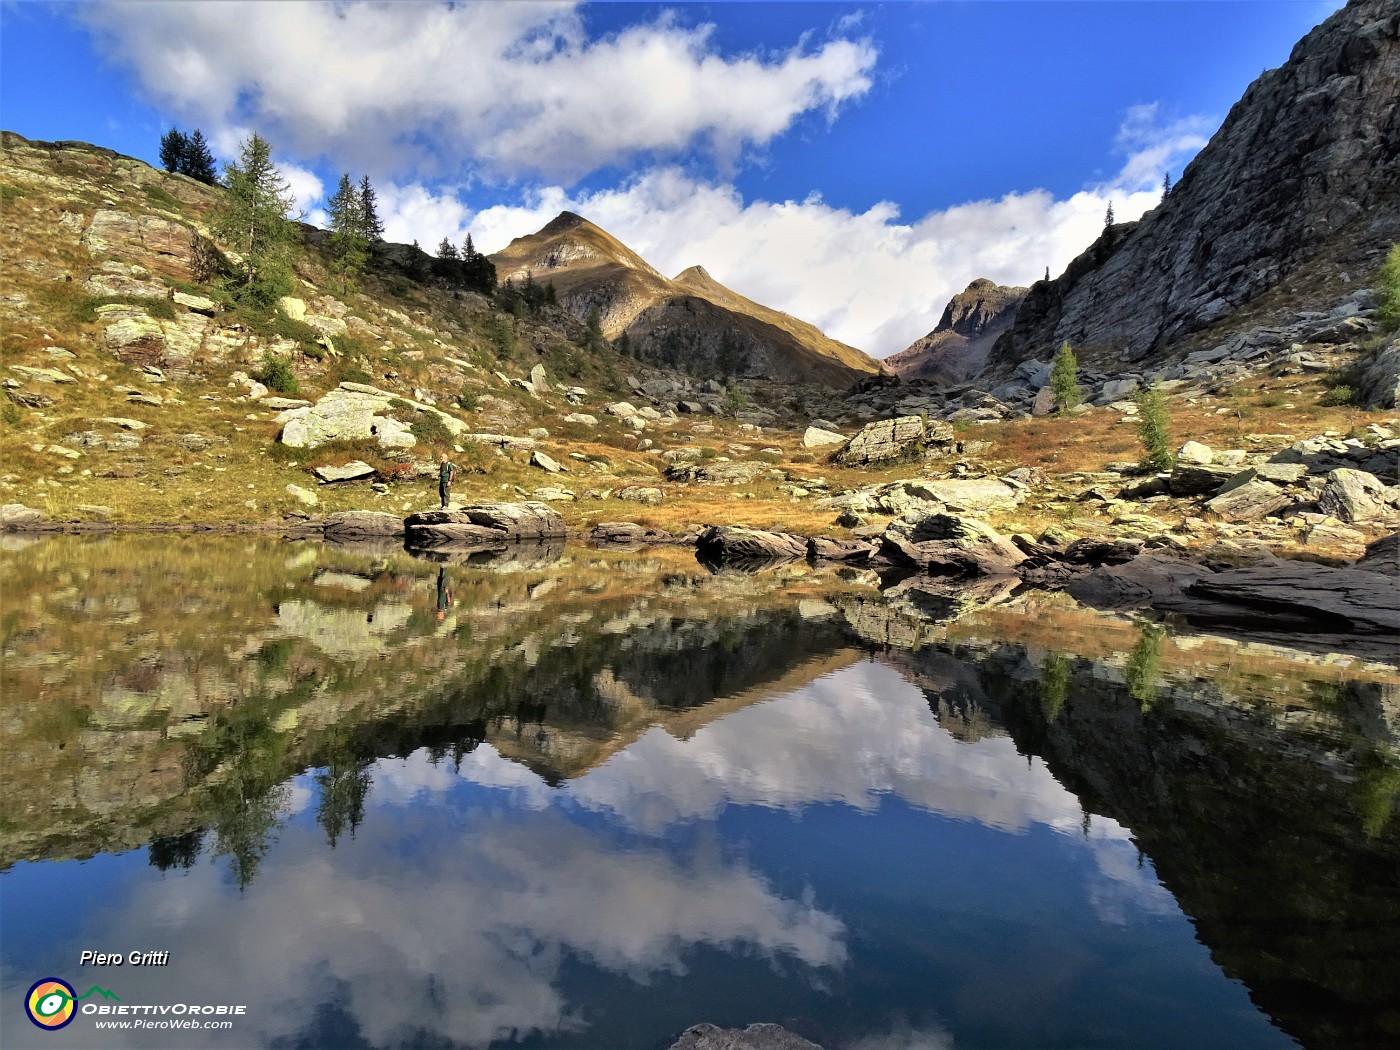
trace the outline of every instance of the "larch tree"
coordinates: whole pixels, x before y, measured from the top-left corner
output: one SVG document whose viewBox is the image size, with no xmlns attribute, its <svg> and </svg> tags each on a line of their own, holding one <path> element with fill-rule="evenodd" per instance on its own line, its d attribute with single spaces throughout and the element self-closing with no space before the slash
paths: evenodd
<svg viewBox="0 0 1400 1050">
<path fill-rule="evenodd" d="M 250 299 L 267 306 L 288 293 L 292 286 L 292 257 L 299 240 L 299 232 L 287 216 L 295 203 L 290 187 L 272 161 L 270 145 L 256 132 L 241 145 L 238 160 L 226 166 L 224 176 L 227 192 L 224 205 L 214 220 L 214 230 L 240 257 L 232 288 L 235 297 Z"/>
</svg>

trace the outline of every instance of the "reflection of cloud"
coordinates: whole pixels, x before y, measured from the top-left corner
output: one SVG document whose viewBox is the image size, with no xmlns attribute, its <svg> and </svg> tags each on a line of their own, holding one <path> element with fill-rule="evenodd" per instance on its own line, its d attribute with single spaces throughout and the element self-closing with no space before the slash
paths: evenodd
<svg viewBox="0 0 1400 1050">
<path fill-rule="evenodd" d="M 1041 761 L 1020 755 L 1009 738 L 989 738 L 970 744 L 958 742 L 939 725 L 921 691 L 887 666 L 865 662 L 837 671 L 790 695 L 749 707 L 701 729 L 690 740 L 677 740 L 658 728 L 650 731 L 624 751 L 565 787 L 584 806 L 610 811 L 635 828 L 653 833 L 678 820 L 712 817 L 727 804 L 753 804 L 789 809 L 822 802 L 840 802 L 864 810 L 874 810 L 881 795 L 892 794 L 927 811 L 957 818 L 969 818 L 1002 830 L 1019 831 L 1034 823 L 1058 827 L 1079 827 L 1079 802 L 1056 782 Z"/>
<path fill-rule="evenodd" d="M 938 1027 L 913 1028 L 906 1026 L 897 1026 L 889 1032 L 864 1036 L 849 1045 L 849 1050 L 953 1050 L 954 1040 L 949 1033 Z"/>
<path fill-rule="evenodd" d="M 522 808 L 541 809 L 549 805 L 552 790 L 540 776 L 524 765 L 505 758 L 490 744 L 484 743 L 462 757 L 458 766 L 447 760 L 433 765 L 424 750 L 403 760 L 382 761 L 374 768 L 374 797 L 381 802 L 404 803 L 421 794 L 442 794 L 464 779 L 481 786 L 506 790 L 512 793 L 511 804 Z"/>
<path fill-rule="evenodd" d="M 1140 854 L 1127 829 L 1110 818 L 1093 817 L 1088 844 L 1099 875 L 1088 887 L 1090 902 L 1101 921 L 1118 925 L 1127 925 L 1134 912 L 1162 915 L 1177 915 L 1180 910 L 1173 896 L 1157 879 L 1153 869 Z"/>
<path fill-rule="evenodd" d="M 414 1029 L 476 1047 L 499 1037 L 579 1028 L 584 1022 L 557 989 L 560 965 L 570 953 L 640 981 L 659 971 L 682 972 L 684 954 L 697 945 L 790 957 L 812 967 L 841 965 L 846 959 L 841 922 L 810 904 L 781 898 L 752 870 L 704 852 L 684 861 L 658 852 L 622 852 L 601 836 L 548 813 L 467 817 L 452 838 L 441 838 L 442 821 L 416 821 L 402 808 L 378 808 L 347 847 L 326 852 L 315 828 L 290 834 L 241 901 L 232 901 L 220 868 L 204 864 L 178 880 L 144 885 L 121 904 L 107 931 L 97 926 L 93 943 L 160 944 L 180 966 L 168 972 L 126 969 L 117 990 L 125 1002 L 226 1001 L 250 1003 L 249 1021 L 232 1041 L 265 1043 L 303 1028 L 307 1001 L 339 1001 L 373 1045 L 402 1045 Z M 113 1045 L 112 1034 L 74 1025 L 69 1045 Z M 150 1045 L 151 1035 L 134 1033 L 127 1045 Z"/>
</svg>

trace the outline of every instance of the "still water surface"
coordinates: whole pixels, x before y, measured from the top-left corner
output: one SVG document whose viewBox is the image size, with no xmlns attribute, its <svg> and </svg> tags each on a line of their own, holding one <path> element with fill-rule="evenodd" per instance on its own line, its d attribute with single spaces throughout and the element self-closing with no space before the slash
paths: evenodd
<svg viewBox="0 0 1400 1050">
<path fill-rule="evenodd" d="M 1398 1024 L 1397 670 L 1174 632 L 1034 597 L 878 592 L 872 578 L 789 567 L 756 576 L 706 573 L 683 551 L 512 550 L 506 558 L 442 564 L 390 549 L 348 550 L 262 539 L 54 538 L 4 553 L 2 1028 L 4 1046 L 459 1047 L 662 1048 L 690 1024 L 778 1022 L 831 1049 L 1383 1046 Z M 110 990 L 125 1004 L 244 1004 L 230 1031 L 99 1030 L 88 1013 L 57 1034 L 40 1031 L 23 1013 L 26 988 L 45 976 Z M 78 966 L 81 951 L 169 951 L 166 967 Z"/>
</svg>

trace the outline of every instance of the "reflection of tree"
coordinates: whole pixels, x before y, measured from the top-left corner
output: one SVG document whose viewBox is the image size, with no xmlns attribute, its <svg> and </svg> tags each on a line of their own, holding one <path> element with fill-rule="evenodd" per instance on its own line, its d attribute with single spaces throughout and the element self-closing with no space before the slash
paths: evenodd
<svg viewBox="0 0 1400 1050">
<path fill-rule="evenodd" d="M 1149 711 L 1155 701 L 1160 668 L 1160 648 L 1166 633 L 1165 628 L 1158 624 L 1144 623 L 1140 628 L 1138 640 L 1129 654 L 1125 670 L 1130 696 L 1138 702 L 1143 712 Z"/>
<path fill-rule="evenodd" d="M 1064 653 L 1049 653 L 1043 663 L 1040 684 L 1040 696 L 1042 706 L 1047 722 L 1054 722 L 1062 709 L 1067 697 L 1071 674 L 1071 662 Z"/>
<path fill-rule="evenodd" d="M 352 838 L 363 818 L 365 804 L 372 782 L 368 769 L 370 761 L 337 756 L 315 778 L 320 790 L 320 799 L 316 820 L 325 831 L 329 845 L 334 848 L 339 838 L 348 831 Z"/>
<path fill-rule="evenodd" d="M 1362 770 L 1358 779 L 1357 788 L 1363 831 L 1369 839 L 1379 838 L 1393 816 L 1397 797 L 1400 793 L 1400 766 L 1393 765 L 1379 755 L 1374 753 L 1361 759 Z"/>
<path fill-rule="evenodd" d="M 241 891 L 253 881 L 281 825 L 281 814 L 288 802 L 291 793 L 282 781 L 288 741 L 286 734 L 278 733 L 266 720 L 236 711 L 220 719 L 203 750 L 203 765 L 223 759 L 209 779 L 210 803 L 216 840 L 214 856 L 230 856 L 230 870 Z"/>
<path fill-rule="evenodd" d="M 202 848 L 204 833 L 204 829 L 200 828 L 181 835 L 159 838 L 152 841 L 148 847 L 149 863 L 163 872 L 174 868 L 185 869 L 192 868 Z"/>
</svg>

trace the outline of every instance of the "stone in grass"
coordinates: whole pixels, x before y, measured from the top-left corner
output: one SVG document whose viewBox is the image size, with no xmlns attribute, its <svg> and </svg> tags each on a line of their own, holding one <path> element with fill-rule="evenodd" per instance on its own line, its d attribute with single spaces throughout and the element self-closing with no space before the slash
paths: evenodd
<svg viewBox="0 0 1400 1050">
<path fill-rule="evenodd" d="M 319 505 L 319 497 L 312 491 L 295 484 L 287 484 L 286 491 L 304 505 L 312 507 Z"/>
<path fill-rule="evenodd" d="M 325 465 L 313 467 L 312 472 L 321 482 L 326 484 L 358 480 L 373 476 L 376 469 L 362 461 L 357 460 L 340 466 Z"/>
<path fill-rule="evenodd" d="M 565 469 L 551 457 L 539 450 L 532 452 L 530 462 L 534 466 L 556 475 Z"/>
</svg>

